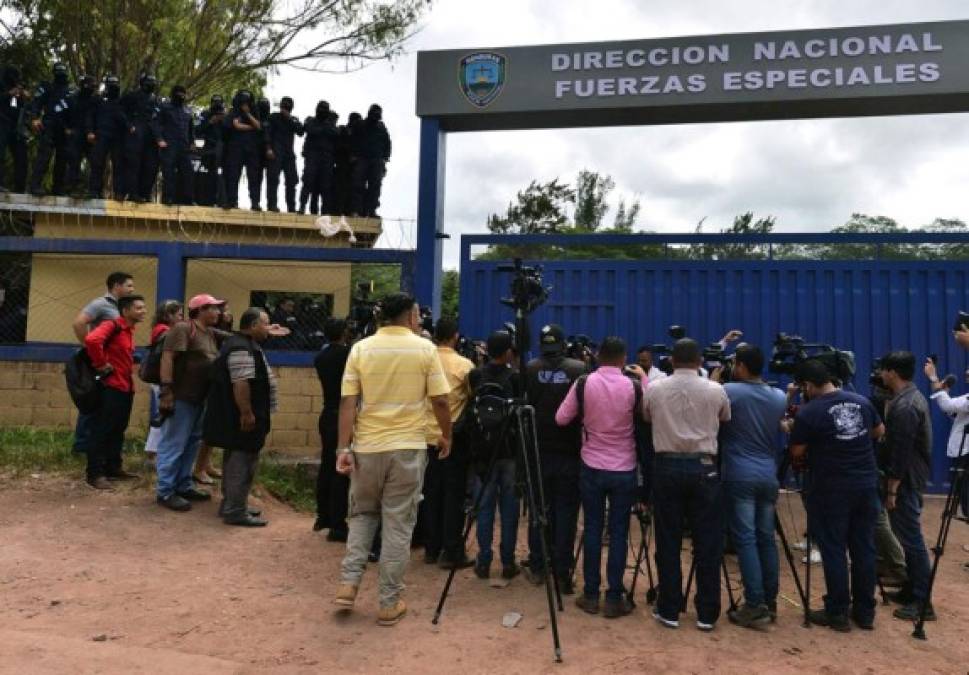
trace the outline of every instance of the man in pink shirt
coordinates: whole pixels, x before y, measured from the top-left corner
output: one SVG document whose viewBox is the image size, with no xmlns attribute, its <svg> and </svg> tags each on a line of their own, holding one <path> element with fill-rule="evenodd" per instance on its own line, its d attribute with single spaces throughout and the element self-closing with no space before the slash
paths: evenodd
<svg viewBox="0 0 969 675">
<path fill-rule="evenodd" d="M 556 423 L 564 426 L 579 418 L 583 426 L 583 441 L 581 450 L 580 491 L 584 515 L 583 560 L 584 592 L 575 603 L 584 611 L 594 614 L 599 612 L 601 547 L 607 499 L 609 503 L 607 577 L 608 585 L 603 613 L 608 619 L 628 615 L 633 608 L 624 594 L 623 581 L 631 509 L 637 498 L 637 454 L 635 432 L 636 417 L 641 417 L 642 391 L 646 384 L 646 374 L 637 366 L 628 367 L 639 381 L 623 373 L 627 355 L 625 342 L 617 337 L 607 337 L 602 343 L 598 354 L 599 366 L 594 373 L 580 378 L 572 387 L 556 413 Z"/>
</svg>

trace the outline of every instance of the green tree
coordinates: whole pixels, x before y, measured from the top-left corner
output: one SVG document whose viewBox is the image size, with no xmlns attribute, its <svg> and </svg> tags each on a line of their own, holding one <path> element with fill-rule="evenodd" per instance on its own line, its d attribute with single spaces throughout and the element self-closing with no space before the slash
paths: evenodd
<svg viewBox="0 0 969 675">
<path fill-rule="evenodd" d="M 63 60 L 75 75 L 116 73 L 127 86 L 135 82 L 140 72 L 153 71 L 166 86 L 181 83 L 187 87 L 191 98 L 206 98 L 213 93 L 229 94 L 238 87 L 247 86 L 259 91 L 270 72 L 285 65 L 323 72 L 344 72 L 399 55 L 432 0 L 84 0 L 1 0 L 0 59 L 11 64 L 11 57 L 38 55 L 44 61 Z"/>
<path fill-rule="evenodd" d="M 454 269 L 445 270 L 442 278 L 441 297 L 441 316 L 453 318 L 457 318 L 459 309 L 459 301 L 460 279 L 458 270 Z"/>
<path fill-rule="evenodd" d="M 609 209 L 607 198 L 615 187 L 615 181 L 609 176 L 586 170 L 581 170 L 577 176 L 575 184 L 575 209 L 573 218 L 574 226 L 578 229 L 594 232 L 599 229 L 605 216 Z"/>
</svg>

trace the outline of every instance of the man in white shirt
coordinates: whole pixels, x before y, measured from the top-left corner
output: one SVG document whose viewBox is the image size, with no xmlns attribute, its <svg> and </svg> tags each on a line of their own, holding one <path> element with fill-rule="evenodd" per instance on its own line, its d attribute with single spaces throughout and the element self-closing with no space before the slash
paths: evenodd
<svg viewBox="0 0 969 675">
<path fill-rule="evenodd" d="M 947 445 L 947 456 L 955 462 L 959 458 L 969 455 L 969 441 L 966 437 L 969 420 L 969 395 L 964 395 L 957 397 L 951 397 L 949 391 L 949 383 L 939 379 L 935 365 L 931 360 L 927 360 L 923 370 L 930 382 L 933 393 L 930 398 L 937 403 L 941 411 L 952 418 L 953 422 Z M 964 488 L 960 497 L 962 519 L 969 522 L 969 488 Z M 969 383 L 969 371 L 966 371 L 966 379 Z"/>
</svg>

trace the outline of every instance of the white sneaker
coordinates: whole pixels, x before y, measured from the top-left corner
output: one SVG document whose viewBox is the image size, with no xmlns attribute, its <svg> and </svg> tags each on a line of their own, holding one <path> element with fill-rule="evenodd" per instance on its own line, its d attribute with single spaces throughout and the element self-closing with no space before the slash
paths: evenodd
<svg viewBox="0 0 969 675">
<path fill-rule="evenodd" d="M 792 544 L 792 548 L 796 550 L 805 551 L 807 548 L 807 542 L 803 540 Z"/>
<path fill-rule="evenodd" d="M 823 561 L 820 553 L 818 550 L 812 549 L 810 556 L 810 564 L 819 564 Z M 801 560 L 802 564 L 807 564 L 808 560 L 808 556 L 804 556 Z"/>
<path fill-rule="evenodd" d="M 709 632 L 714 630 L 714 624 L 710 623 L 706 623 L 699 620 L 697 620 L 696 625 L 698 629 L 705 632 Z"/>
<path fill-rule="evenodd" d="M 679 628 L 679 621 L 667 619 L 663 617 L 659 614 L 658 610 L 654 608 L 652 611 L 652 615 L 654 619 L 662 625 L 668 628 Z"/>
</svg>

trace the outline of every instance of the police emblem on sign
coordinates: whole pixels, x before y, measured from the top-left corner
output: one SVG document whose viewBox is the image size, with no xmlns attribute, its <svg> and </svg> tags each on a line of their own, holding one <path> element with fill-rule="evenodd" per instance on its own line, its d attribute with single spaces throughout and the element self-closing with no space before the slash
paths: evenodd
<svg viewBox="0 0 969 675">
<path fill-rule="evenodd" d="M 478 52 L 461 58 L 459 66 L 459 83 L 462 91 L 471 104 L 479 108 L 484 108 L 491 104 L 500 94 L 504 86 L 506 78 L 506 57 L 493 52 Z"/>
</svg>

